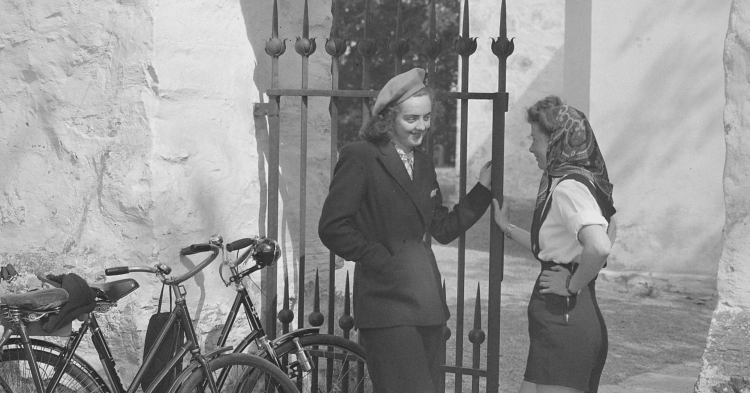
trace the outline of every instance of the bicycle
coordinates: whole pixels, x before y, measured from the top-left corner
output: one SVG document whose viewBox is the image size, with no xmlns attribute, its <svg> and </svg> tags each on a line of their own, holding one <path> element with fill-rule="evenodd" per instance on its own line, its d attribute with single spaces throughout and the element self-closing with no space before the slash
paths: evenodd
<svg viewBox="0 0 750 393">
<path fill-rule="evenodd" d="M 43 289 L 38 291 L 0 296 L 0 310 L 8 323 L 0 341 L 0 392 L 38 392 L 134 393 L 141 384 L 145 371 L 152 366 L 154 357 L 168 332 L 175 325 L 181 327 L 186 340 L 149 385 L 144 389 L 144 393 L 152 393 L 176 365 L 183 364 L 183 359 L 190 353 L 191 361 L 170 385 L 168 393 L 243 391 L 299 393 L 294 383 L 273 364 L 258 356 L 238 353 L 227 353 L 233 348 L 223 347 L 203 355 L 186 303 L 186 289 L 181 284 L 209 265 L 218 255 L 219 247 L 208 244 L 195 244 L 181 250 L 181 256 L 211 251 L 211 255 L 185 274 L 176 278 L 168 277 L 172 269 L 162 264 L 151 267 L 120 267 L 105 269 L 108 276 L 141 272 L 155 274 L 175 296 L 175 308 L 170 312 L 168 321 L 159 332 L 155 344 L 148 352 L 129 387 L 125 389 L 117 373 L 111 351 L 97 321 L 96 314 L 105 312 L 114 307 L 117 301 L 136 290 L 140 285 L 133 278 L 89 285 L 96 293 L 96 310 L 83 315 L 81 327 L 70 334 L 65 346 L 29 337 L 42 317 L 58 312 L 67 299 L 69 294 L 62 288 Z M 87 331 L 101 361 L 109 386 L 92 366 L 75 353 Z"/>
<path fill-rule="evenodd" d="M 280 368 L 294 381 L 301 392 L 372 392 L 373 388 L 365 362 L 366 358 L 363 347 L 354 341 L 334 335 L 320 333 L 319 328 L 303 328 L 290 332 L 272 340 L 267 337 L 244 281 L 247 276 L 272 264 L 279 257 L 280 249 L 276 241 L 265 237 L 245 238 L 224 245 L 221 236 L 215 236 L 208 242 L 222 248 L 223 261 L 220 267 L 229 267 L 230 275 L 228 279 L 224 279 L 221 269 L 220 275 L 227 286 L 234 285 L 237 294 L 216 343 L 220 347 L 225 346 L 241 307 L 244 311 L 252 331 L 236 345 L 234 353 L 244 353 L 254 341 L 257 347 L 256 352 Z M 229 254 L 236 251 L 238 255 L 236 259 L 230 259 Z M 246 264 L 251 258 L 255 264 Z"/>
</svg>

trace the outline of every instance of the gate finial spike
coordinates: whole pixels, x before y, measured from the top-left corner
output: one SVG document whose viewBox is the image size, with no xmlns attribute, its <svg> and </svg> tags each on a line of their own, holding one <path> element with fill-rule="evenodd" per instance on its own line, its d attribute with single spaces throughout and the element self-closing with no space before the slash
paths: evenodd
<svg viewBox="0 0 750 393">
<path fill-rule="evenodd" d="M 499 33 L 501 38 L 507 38 L 507 27 L 506 20 L 507 16 L 506 11 L 506 1 L 502 0 L 501 5 L 501 14 L 500 27 L 500 31 Z"/>
<path fill-rule="evenodd" d="M 312 326 L 317 327 L 322 325 L 324 321 L 324 317 L 320 310 L 319 280 L 319 272 L 316 268 L 316 276 L 314 292 L 314 303 L 313 312 L 308 316 L 308 321 Z"/>
<path fill-rule="evenodd" d="M 470 33 L 469 24 L 469 0 L 464 0 L 463 22 L 462 25 L 462 34 L 464 37 L 468 37 Z"/>
<path fill-rule="evenodd" d="M 291 323 L 294 318 L 294 313 L 290 310 L 289 285 L 288 275 L 284 275 L 284 286 L 283 305 L 283 309 L 278 312 L 277 318 L 282 324 L 287 325 Z"/>
<path fill-rule="evenodd" d="M 501 7 L 500 30 L 498 40 L 492 39 L 491 47 L 494 54 L 498 57 L 507 59 L 514 51 L 514 39 L 508 40 L 507 36 L 506 9 L 506 1 L 502 0 Z"/>
<path fill-rule="evenodd" d="M 343 329 L 346 335 L 354 326 L 354 319 L 351 315 L 350 304 L 350 285 L 349 272 L 347 271 L 345 286 L 344 297 L 344 314 L 339 319 L 339 326 Z"/>
<path fill-rule="evenodd" d="M 478 282 L 477 285 L 477 293 L 475 303 L 474 320 L 474 324 L 473 329 L 469 332 L 468 337 L 470 342 L 476 345 L 484 342 L 486 337 L 485 332 L 481 328 L 481 308 L 480 287 Z"/>
<path fill-rule="evenodd" d="M 278 7 L 277 0 L 274 0 L 273 6 L 272 17 L 272 38 L 278 38 Z"/>
<path fill-rule="evenodd" d="M 452 334 L 451 330 L 447 325 L 443 325 L 443 340 L 445 341 L 449 340 Z M 443 298 L 446 299 L 446 284 L 444 279 L 442 285 L 443 294 Z"/>
<path fill-rule="evenodd" d="M 308 4 L 308 0 L 305 0 L 304 4 L 303 19 L 303 37 L 305 38 L 309 38 L 309 19 Z"/>
</svg>

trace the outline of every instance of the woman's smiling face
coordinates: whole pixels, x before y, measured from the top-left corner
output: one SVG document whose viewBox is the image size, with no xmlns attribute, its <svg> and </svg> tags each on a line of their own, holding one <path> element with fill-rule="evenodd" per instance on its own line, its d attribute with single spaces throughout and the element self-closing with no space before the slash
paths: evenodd
<svg viewBox="0 0 750 393">
<path fill-rule="evenodd" d="M 400 109 L 394 120 L 393 134 L 391 136 L 391 140 L 401 149 L 405 152 L 410 152 L 414 147 L 418 146 L 422 143 L 425 133 L 429 130 L 432 106 L 432 102 L 428 94 L 409 98 L 400 104 Z"/>
<path fill-rule="evenodd" d="M 529 150 L 536 158 L 539 168 L 543 170 L 547 169 L 547 155 L 550 137 L 542 131 L 541 126 L 535 122 L 531 122 L 531 138 L 532 142 L 530 146 Z"/>
</svg>

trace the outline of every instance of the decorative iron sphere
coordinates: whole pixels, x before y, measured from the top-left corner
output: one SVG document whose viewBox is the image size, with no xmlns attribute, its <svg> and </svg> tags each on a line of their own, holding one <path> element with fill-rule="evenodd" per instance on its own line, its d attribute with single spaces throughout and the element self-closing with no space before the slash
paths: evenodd
<svg viewBox="0 0 750 393">
<path fill-rule="evenodd" d="M 422 44 L 422 51 L 427 57 L 432 59 L 437 58 L 442 51 L 443 47 L 442 46 L 442 39 L 431 40 L 423 39 Z"/>
<path fill-rule="evenodd" d="M 494 54 L 499 57 L 503 57 L 507 58 L 513 53 L 514 49 L 514 41 L 513 43 L 514 37 L 510 40 L 498 38 L 497 41 L 493 38 L 491 47 Z"/>
<path fill-rule="evenodd" d="M 294 314 L 291 310 L 287 309 L 283 309 L 278 312 L 278 317 L 277 315 L 278 320 L 284 324 L 288 324 L 292 322 L 294 318 Z"/>
<path fill-rule="evenodd" d="M 389 41 L 388 48 L 389 46 L 389 51 L 393 54 L 398 56 L 402 56 L 409 52 L 410 48 L 410 44 L 408 40 L 402 38 L 394 41 Z"/>
<path fill-rule="evenodd" d="M 474 344 L 480 344 L 484 342 L 486 336 L 484 330 L 473 329 L 469 332 L 468 337 L 470 342 Z"/>
<path fill-rule="evenodd" d="M 378 52 L 378 48 L 376 42 L 372 39 L 362 39 L 357 42 L 357 49 L 359 53 L 365 57 L 370 57 L 374 55 Z"/>
<path fill-rule="evenodd" d="M 339 318 L 339 325 L 344 331 L 348 331 L 352 329 L 354 326 L 354 319 L 352 316 L 348 315 L 344 315 Z"/>
<path fill-rule="evenodd" d="M 303 38 L 297 37 L 295 44 L 295 49 L 297 53 L 303 56 L 307 57 L 314 53 L 316 49 L 316 45 L 315 38 Z"/>
<path fill-rule="evenodd" d="M 310 325 L 317 327 L 322 325 L 325 319 L 323 314 L 319 312 L 315 311 L 310 314 L 308 318 Z"/>
<path fill-rule="evenodd" d="M 331 37 L 326 39 L 325 49 L 328 54 L 333 57 L 338 57 L 344 54 L 346 50 L 346 41 L 340 38 Z"/>
<path fill-rule="evenodd" d="M 265 51 L 268 55 L 277 58 L 281 56 L 285 51 L 286 49 L 286 45 L 285 43 L 286 39 L 272 38 L 266 42 Z"/>
<path fill-rule="evenodd" d="M 457 53 L 462 56 L 469 56 L 476 52 L 477 46 L 477 37 L 472 37 L 464 38 L 459 35 L 454 40 L 454 48 Z"/>
<path fill-rule="evenodd" d="M 443 326 L 443 337 L 444 341 L 446 341 L 451 337 L 452 333 L 450 328 L 446 326 Z"/>
</svg>

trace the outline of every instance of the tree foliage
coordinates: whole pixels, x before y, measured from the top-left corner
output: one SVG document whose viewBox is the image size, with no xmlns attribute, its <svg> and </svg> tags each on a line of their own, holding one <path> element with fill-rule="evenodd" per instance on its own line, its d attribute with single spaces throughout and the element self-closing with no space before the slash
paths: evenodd
<svg viewBox="0 0 750 393">
<path fill-rule="evenodd" d="M 389 51 L 388 43 L 397 37 L 397 14 L 398 0 L 370 0 L 369 23 L 366 28 L 367 38 L 375 40 L 378 49 L 376 54 L 368 59 L 370 82 L 369 86 L 363 86 L 362 78 L 364 57 L 357 51 L 357 43 L 364 38 L 366 0 L 339 0 L 338 9 L 339 22 L 334 27 L 336 36 L 347 40 L 347 49 L 340 59 L 339 89 L 380 89 L 395 73 L 396 56 Z M 458 73 L 458 57 L 452 48 L 453 39 L 459 34 L 460 1 L 456 0 L 431 0 L 440 2 L 436 5 L 436 37 L 442 41 L 443 50 L 436 60 L 434 75 L 428 75 L 429 85 L 437 91 L 449 91 L 455 89 Z M 416 66 L 427 69 L 428 59 L 422 52 L 423 43 L 429 38 L 430 6 L 429 0 L 401 0 L 402 16 L 399 36 L 409 41 L 410 49 L 402 58 L 401 73 Z M 432 121 L 432 145 L 441 145 L 444 151 L 444 165 L 453 166 L 455 161 L 456 129 L 456 100 L 443 100 L 434 102 Z M 358 133 L 362 120 L 362 99 L 340 99 L 339 104 L 339 146 L 358 139 Z"/>
</svg>

